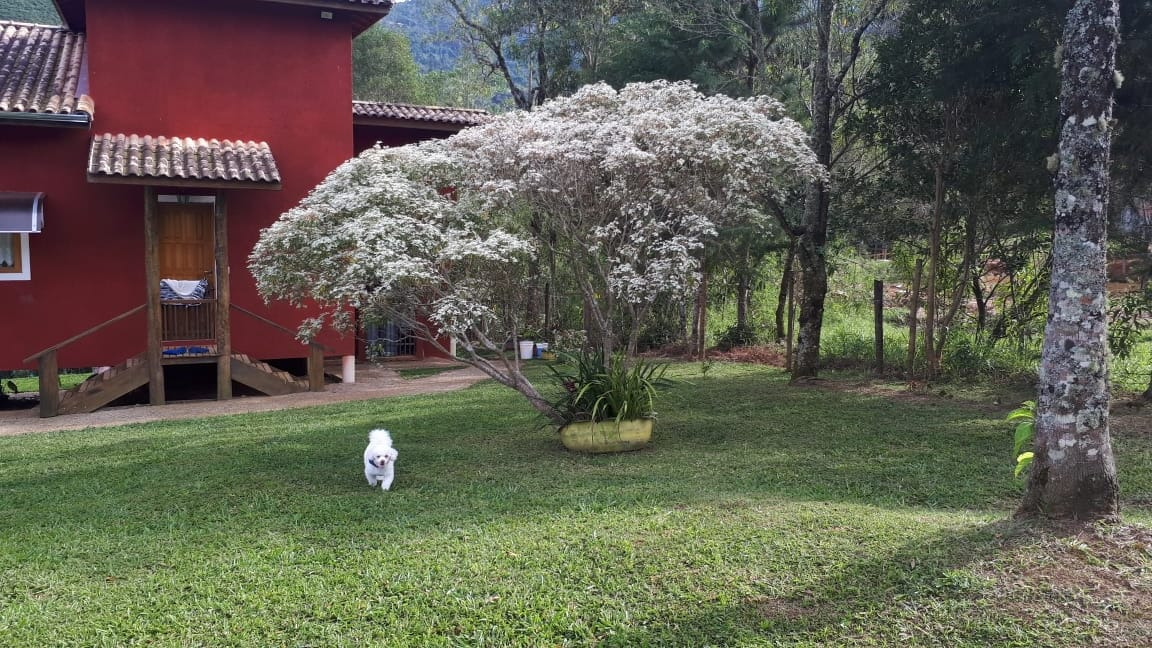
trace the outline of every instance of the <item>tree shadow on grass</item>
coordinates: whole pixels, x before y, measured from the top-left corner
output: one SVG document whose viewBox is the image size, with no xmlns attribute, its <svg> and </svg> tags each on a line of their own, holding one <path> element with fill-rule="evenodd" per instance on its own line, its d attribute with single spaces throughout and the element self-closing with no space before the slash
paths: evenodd
<svg viewBox="0 0 1152 648">
<path fill-rule="evenodd" d="M 615 632 L 601 644 L 607 646 L 683 646 L 760 644 L 822 646 L 857 645 L 1032 646 L 1086 645 L 1101 632 L 1100 619 L 1089 617 L 1070 618 L 1066 613 L 1049 614 L 1057 604 L 1036 601 L 1045 594 L 1026 584 L 1017 591 L 1005 591 L 987 575 L 988 564 L 1001 558 L 1018 559 L 1037 549 L 1046 532 L 1027 523 L 1005 520 L 966 529 L 937 533 L 903 545 L 882 555 L 838 565 L 812 565 L 812 571 L 821 575 L 788 589 L 766 584 L 762 592 L 743 596 L 738 604 L 701 603 L 695 615 L 647 621 Z"/>
</svg>

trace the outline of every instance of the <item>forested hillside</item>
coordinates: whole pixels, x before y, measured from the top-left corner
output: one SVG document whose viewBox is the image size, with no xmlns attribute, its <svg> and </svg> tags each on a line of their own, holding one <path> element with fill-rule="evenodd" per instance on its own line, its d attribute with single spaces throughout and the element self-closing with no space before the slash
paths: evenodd
<svg viewBox="0 0 1152 648">
<path fill-rule="evenodd" d="M 43 24 L 61 24 L 51 0 L 4 0 L 0 5 L 0 20 L 10 20 Z"/>
<path fill-rule="evenodd" d="M 423 72 L 452 70 L 464 48 L 462 40 L 453 32 L 454 18 L 442 0 L 406 0 L 396 4 L 383 22 L 406 35 L 411 43 L 413 59 Z"/>
</svg>

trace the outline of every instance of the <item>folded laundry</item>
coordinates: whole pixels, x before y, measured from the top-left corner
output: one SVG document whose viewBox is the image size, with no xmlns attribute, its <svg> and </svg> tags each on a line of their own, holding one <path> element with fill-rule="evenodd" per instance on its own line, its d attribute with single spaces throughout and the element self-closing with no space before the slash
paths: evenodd
<svg viewBox="0 0 1152 648">
<path fill-rule="evenodd" d="M 206 354 L 210 352 L 210 350 L 208 347 L 198 346 L 192 346 L 187 348 L 190 354 Z"/>
<path fill-rule="evenodd" d="M 167 348 L 162 351 L 163 355 L 172 356 L 177 356 L 186 354 L 188 350 L 186 347 L 173 347 L 171 348 Z"/>
<path fill-rule="evenodd" d="M 206 292 L 208 285 L 208 279 L 192 280 L 161 279 L 161 300 L 167 300 L 190 299 L 202 299 Z"/>
</svg>

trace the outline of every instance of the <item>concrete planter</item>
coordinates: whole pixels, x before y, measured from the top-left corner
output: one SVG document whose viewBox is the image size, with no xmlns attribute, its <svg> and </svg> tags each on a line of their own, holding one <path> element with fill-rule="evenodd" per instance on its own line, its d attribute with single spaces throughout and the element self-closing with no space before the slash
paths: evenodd
<svg viewBox="0 0 1152 648">
<path fill-rule="evenodd" d="M 620 421 L 611 420 L 595 422 L 577 422 L 568 424 L 560 429 L 561 441 L 567 449 L 580 452 L 595 453 L 608 453 L 632 451 L 644 447 L 651 439 L 654 419 L 635 419 Z"/>
</svg>

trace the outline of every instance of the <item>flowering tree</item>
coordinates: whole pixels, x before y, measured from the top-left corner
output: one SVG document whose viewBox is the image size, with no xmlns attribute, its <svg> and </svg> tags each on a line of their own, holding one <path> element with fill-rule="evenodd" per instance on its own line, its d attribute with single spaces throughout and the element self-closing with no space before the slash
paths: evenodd
<svg viewBox="0 0 1152 648">
<path fill-rule="evenodd" d="M 768 222 L 765 212 L 783 200 L 791 189 L 824 174 L 808 146 L 803 128 L 783 115 L 781 104 L 769 98 L 704 97 L 688 83 L 631 84 L 618 92 L 605 84 L 586 86 L 571 97 L 548 102 L 533 111 L 507 114 L 446 139 L 393 149 L 371 149 L 337 169 L 299 205 L 263 232 L 249 262 L 264 297 L 319 302 L 333 325 L 347 328 L 351 309 L 410 325 L 417 336 L 445 350 L 444 338 L 454 340 L 464 360 L 525 395 L 539 411 L 559 422 L 559 415 L 523 375 L 515 355 L 502 354 L 504 342 L 518 333 L 532 256 L 548 248 L 564 259 L 577 277 L 601 352 L 610 357 L 617 337 L 626 337 L 631 351 L 643 321 L 658 298 L 688 292 L 696 281 L 702 247 L 718 226 L 738 222 Z M 625 336 L 612 329 L 623 313 L 632 326 Z M 306 322 L 301 335 L 310 336 L 324 319 Z"/>
<path fill-rule="evenodd" d="M 592 336 L 608 357 L 618 336 L 613 328 L 617 313 L 624 310 L 633 326 L 625 337 L 632 352 L 640 326 L 659 297 L 684 293 L 697 279 L 703 245 L 719 225 L 769 221 L 764 210 L 782 201 L 789 190 L 823 173 L 799 124 L 785 117 L 782 105 L 770 98 L 733 99 L 725 96 L 704 97 L 689 83 L 658 82 L 628 85 L 619 92 L 604 84 L 586 86 L 571 97 L 550 102 L 530 112 L 512 113 L 481 127 L 466 130 L 443 143 L 469 172 L 459 185 L 489 197 L 490 206 L 533 214 L 540 248 L 548 246 L 572 268 L 583 293 L 585 308 L 597 329 Z"/>
</svg>

